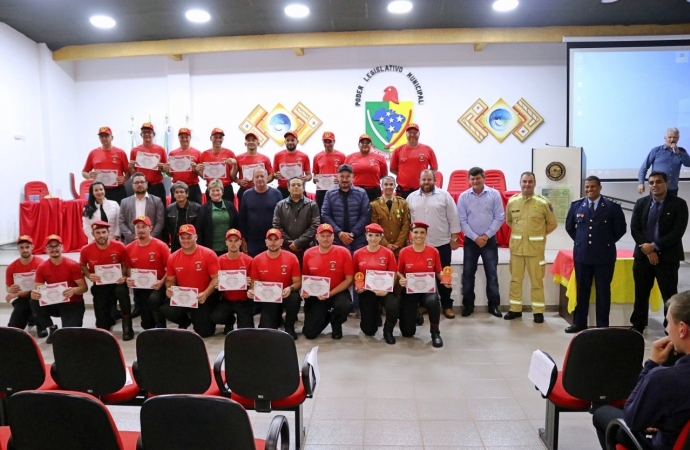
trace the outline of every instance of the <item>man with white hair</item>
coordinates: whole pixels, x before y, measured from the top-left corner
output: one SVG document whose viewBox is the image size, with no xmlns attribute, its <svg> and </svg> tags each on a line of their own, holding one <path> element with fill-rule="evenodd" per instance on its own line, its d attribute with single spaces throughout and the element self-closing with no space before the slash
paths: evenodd
<svg viewBox="0 0 690 450">
<path fill-rule="evenodd" d="M 690 167 L 690 156 L 684 148 L 678 146 L 679 138 L 680 134 L 678 129 L 674 127 L 670 127 L 666 131 L 664 138 L 665 144 L 652 149 L 643 163 L 638 173 L 638 193 L 642 195 L 645 191 L 644 183 L 648 172 L 651 166 L 651 171 L 660 171 L 666 173 L 668 178 L 668 188 L 667 193 L 673 196 L 677 196 L 679 187 L 678 185 L 681 166 Z"/>
</svg>

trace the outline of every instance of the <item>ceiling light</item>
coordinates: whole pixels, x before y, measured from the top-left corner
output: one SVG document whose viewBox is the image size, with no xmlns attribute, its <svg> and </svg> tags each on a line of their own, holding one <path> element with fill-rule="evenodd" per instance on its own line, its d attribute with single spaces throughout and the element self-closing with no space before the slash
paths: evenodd
<svg viewBox="0 0 690 450">
<path fill-rule="evenodd" d="M 493 9 L 500 12 L 504 12 L 512 10 L 516 8 L 519 4 L 518 0 L 496 0 L 493 4 Z"/>
<path fill-rule="evenodd" d="M 93 26 L 100 28 L 113 28 L 116 24 L 115 20 L 107 16 L 97 15 L 90 17 L 90 21 Z"/>
<path fill-rule="evenodd" d="M 199 23 L 203 23 L 209 21 L 211 16 L 208 12 L 202 10 L 194 9 L 195 10 L 190 10 L 185 13 L 187 19 L 192 22 Z"/>
<path fill-rule="evenodd" d="M 601 0 L 601 3 L 606 3 L 604 4 L 610 3 L 614 3 L 618 1 L 619 0 Z"/>
<path fill-rule="evenodd" d="M 284 11 L 287 16 L 294 18 L 303 18 L 309 15 L 309 8 L 306 6 L 298 4 L 293 4 L 285 7 Z"/>
<path fill-rule="evenodd" d="M 392 13 L 398 14 L 407 13 L 411 11 L 414 5 L 409 1 L 405 0 L 396 0 L 389 3 L 388 7 L 388 11 Z"/>
</svg>

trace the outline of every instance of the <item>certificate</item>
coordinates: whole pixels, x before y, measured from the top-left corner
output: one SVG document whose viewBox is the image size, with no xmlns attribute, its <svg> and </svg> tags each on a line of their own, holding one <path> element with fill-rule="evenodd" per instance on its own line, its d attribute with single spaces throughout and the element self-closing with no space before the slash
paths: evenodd
<svg viewBox="0 0 690 450">
<path fill-rule="evenodd" d="M 336 183 L 336 175 L 315 175 L 314 178 L 317 190 L 327 190 L 332 188 Z"/>
<path fill-rule="evenodd" d="M 169 156 L 169 161 L 171 172 L 191 172 L 192 156 Z"/>
<path fill-rule="evenodd" d="M 281 175 L 284 179 L 288 180 L 295 177 L 299 177 L 303 175 L 303 171 L 301 163 L 286 163 L 279 166 Z"/>
<path fill-rule="evenodd" d="M 119 173 L 115 170 L 95 170 L 97 175 L 94 181 L 99 181 L 103 183 L 107 187 L 111 187 L 118 186 L 117 177 Z"/>
<path fill-rule="evenodd" d="M 160 161 L 160 157 L 158 154 L 139 151 L 138 150 L 136 158 L 136 165 L 141 168 L 154 170 L 158 170 L 158 165 Z"/>
<path fill-rule="evenodd" d="M 198 293 L 198 289 L 189 287 L 172 286 L 171 288 L 173 293 L 170 303 L 171 306 L 193 308 L 198 308 L 198 301 L 197 297 Z"/>
<path fill-rule="evenodd" d="M 307 276 L 302 276 L 302 292 L 303 292 L 310 296 L 319 297 L 319 296 L 328 298 L 330 291 L 330 284 L 331 280 L 329 277 Z"/>
<path fill-rule="evenodd" d="M 25 292 L 33 290 L 35 286 L 35 281 L 34 283 L 35 275 L 35 271 L 24 273 L 17 273 L 13 274 L 13 279 L 14 283 L 20 287 L 20 292 Z"/>
<path fill-rule="evenodd" d="M 152 269 L 136 269 L 132 268 L 130 272 L 130 277 L 134 283 L 134 287 L 140 289 L 153 289 L 153 285 L 157 282 L 157 271 Z"/>
<path fill-rule="evenodd" d="M 406 290 L 407 293 L 432 293 L 436 292 L 436 277 L 434 272 L 425 272 L 423 273 L 410 273 L 406 274 L 407 283 Z"/>
<path fill-rule="evenodd" d="M 222 179 L 226 178 L 226 164 L 223 162 L 205 162 L 204 167 L 203 176 L 208 179 Z"/>
<path fill-rule="evenodd" d="M 38 286 L 37 290 L 42 294 L 39 300 L 39 305 L 44 306 L 68 302 L 70 300 L 63 295 L 64 291 L 68 289 L 67 281 L 58 283 L 49 284 Z"/>
<path fill-rule="evenodd" d="M 282 298 L 283 284 L 279 282 L 265 282 L 255 281 L 253 289 L 254 291 L 254 301 L 257 302 L 278 303 L 282 303 Z"/>
<path fill-rule="evenodd" d="M 95 274 L 100 277 L 100 281 L 95 284 L 99 285 L 115 284 L 122 276 L 121 264 L 109 264 L 107 265 L 95 265 Z"/>
<path fill-rule="evenodd" d="M 389 271 L 381 271 L 367 270 L 366 273 L 364 289 L 373 291 L 376 290 L 378 291 L 393 292 L 393 288 L 395 275 L 395 272 Z"/>
<path fill-rule="evenodd" d="M 218 275 L 218 291 L 228 291 L 247 290 L 247 285 L 246 270 L 219 270 Z"/>
<path fill-rule="evenodd" d="M 265 169 L 264 164 L 265 163 L 258 163 L 256 164 L 252 164 L 241 166 L 242 173 L 243 177 L 244 180 L 251 181 L 253 180 L 253 174 L 256 169 Z"/>
</svg>

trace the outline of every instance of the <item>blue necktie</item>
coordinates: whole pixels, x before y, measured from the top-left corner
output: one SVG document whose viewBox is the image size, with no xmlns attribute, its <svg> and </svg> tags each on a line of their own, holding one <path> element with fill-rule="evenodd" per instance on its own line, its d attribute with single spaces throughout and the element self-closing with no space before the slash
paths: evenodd
<svg viewBox="0 0 690 450">
<path fill-rule="evenodd" d="M 595 210 L 594 206 L 594 202 L 592 201 L 590 201 L 589 204 L 589 208 L 590 216 L 593 215 L 593 214 Z"/>
<path fill-rule="evenodd" d="M 649 243 L 658 241 L 658 221 L 660 213 L 660 207 L 661 203 L 657 201 L 652 200 L 653 202 L 649 212 L 648 221 L 645 235 Z"/>
</svg>

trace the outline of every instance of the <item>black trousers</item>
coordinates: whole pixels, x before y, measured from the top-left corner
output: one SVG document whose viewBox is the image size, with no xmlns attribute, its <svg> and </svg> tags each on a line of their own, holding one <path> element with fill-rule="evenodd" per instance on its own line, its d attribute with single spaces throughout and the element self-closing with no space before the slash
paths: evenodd
<svg viewBox="0 0 690 450">
<path fill-rule="evenodd" d="M 155 328 L 166 328 L 166 322 L 165 317 L 160 308 L 165 302 L 166 298 L 165 291 L 165 284 L 160 289 L 156 290 L 150 289 L 133 289 L 134 300 L 135 304 L 139 304 L 140 308 L 141 326 L 144 330 Z"/>
<path fill-rule="evenodd" d="M 128 289 L 126 284 L 119 284 L 97 285 L 94 284 L 90 290 L 93 297 L 94 312 L 96 317 L 96 328 L 109 330 L 116 322 L 113 318 L 111 313 L 114 305 L 118 302 L 120 307 L 123 317 L 128 317 L 131 312 L 131 303 Z"/>
<path fill-rule="evenodd" d="M 235 197 L 234 190 L 232 184 L 223 187 L 223 193 L 222 198 L 231 202 L 234 202 Z M 210 194 L 208 190 L 208 188 L 205 194 L 206 194 L 206 200 L 207 202 L 211 202 Z"/>
<path fill-rule="evenodd" d="M 12 303 L 13 309 L 8 323 L 8 327 L 23 329 L 27 326 L 29 319 L 32 315 L 29 297 L 17 297 Z"/>
<path fill-rule="evenodd" d="M 319 210 L 320 211 L 321 211 L 324 201 L 327 190 L 317 190 L 315 194 L 315 200 L 318 206 Z"/>
<path fill-rule="evenodd" d="M 416 331 L 416 323 L 418 304 L 427 308 L 430 327 L 438 327 L 441 309 L 438 294 L 434 293 L 422 294 L 409 294 L 403 292 L 401 300 L 400 322 L 399 326 L 403 337 L 409 337 L 414 336 Z"/>
<path fill-rule="evenodd" d="M 189 186 L 189 189 L 188 200 L 200 204 L 202 203 L 202 196 L 200 186 L 197 184 Z M 174 202 L 173 196 L 171 194 L 171 202 Z"/>
<path fill-rule="evenodd" d="M 233 314 L 237 314 L 237 328 L 254 328 L 253 312 L 254 304 L 253 300 L 234 301 L 230 301 L 222 297 L 217 305 L 216 305 L 211 313 L 211 320 L 216 324 L 229 325 L 235 322 Z"/>
<path fill-rule="evenodd" d="M 379 305 L 385 309 L 386 313 L 386 319 L 383 327 L 385 331 L 392 331 L 399 317 L 400 311 L 400 301 L 394 293 L 388 293 L 383 297 L 376 296 L 374 292 L 366 290 L 359 295 L 360 309 L 361 313 L 360 328 L 365 335 L 370 336 L 375 335 L 378 330 L 377 320 L 381 318 Z"/>
<path fill-rule="evenodd" d="M 309 297 L 305 299 L 304 314 L 304 325 L 302 329 L 302 334 L 308 339 L 316 339 L 329 324 L 340 326 L 345 322 L 352 307 L 352 302 L 349 290 L 346 290 L 324 300 L 319 300 L 315 297 Z"/>
<path fill-rule="evenodd" d="M 154 195 L 160 199 L 161 199 L 163 206 L 166 207 L 167 205 L 167 201 L 166 197 L 167 195 L 164 184 L 162 182 L 155 185 L 149 185 L 147 191 L 150 195 Z"/>
<path fill-rule="evenodd" d="M 216 324 L 211 319 L 211 313 L 219 302 L 219 293 L 216 291 L 209 296 L 203 304 L 199 304 L 197 308 L 178 307 L 170 305 L 170 299 L 166 297 L 166 301 L 159 307 L 167 320 L 178 325 L 182 328 L 186 328 L 191 324 L 196 333 L 205 338 L 211 336 L 215 333 Z"/>
<path fill-rule="evenodd" d="M 405 189 L 400 186 L 396 186 L 396 195 L 401 197 L 405 199 L 413 192 L 418 189 Z"/>
<path fill-rule="evenodd" d="M 573 324 L 582 327 L 586 327 L 589 307 L 589 302 L 592 284 L 594 280 L 596 293 L 596 323 L 597 327 L 609 327 L 609 316 L 611 301 L 611 283 L 614 274 L 615 262 L 608 264 L 594 264 L 574 263 L 575 270 L 577 281 L 577 304 L 573 316 Z"/>
<path fill-rule="evenodd" d="M 301 298 L 296 290 L 290 294 L 287 298 L 283 298 L 281 303 L 272 303 L 264 302 L 258 303 L 261 307 L 261 312 L 259 328 L 268 328 L 277 329 L 280 325 L 283 312 L 285 310 L 285 318 L 284 322 L 286 326 L 293 326 L 297 319 L 297 315 L 299 311 L 301 303 Z"/>
<path fill-rule="evenodd" d="M 436 281 L 437 289 L 440 299 L 441 305 L 444 310 L 453 307 L 453 301 L 451 297 L 452 288 L 448 288 L 442 285 L 438 279 Z M 451 260 L 452 251 L 449 243 L 435 248 L 439 251 L 440 260 L 442 267 L 450 266 Z"/>
<path fill-rule="evenodd" d="M 382 190 L 380 186 L 375 186 L 377 187 L 361 187 L 366 191 L 369 201 L 370 202 L 371 202 L 382 196 Z"/>
<path fill-rule="evenodd" d="M 611 421 L 623 418 L 623 410 L 607 405 L 605 405 L 594 411 L 593 418 L 593 424 L 596 430 L 598 438 L 603 450 L 607 450 L 605 437 L 606 429 Z M 619 430 L 616 436 L 617 443 L 621 444 L 628 449 L 635 449 L 636 446 L 625 432 Z M 640 435 L 638 440 L 643 448 L 652 450 L 651 443 L 647 439 Z"/>
<path fill-rule="evenodd" d="M 83 318 L 85 311 L 85 307 L 84 302 L 66 303 L 44 306 L 40 306 L 38 299 L 29 301 L 36 320 L 37 326 L 41 328 L 47 328 L 54 325 L 51 317 L 60 317 L 63 327 L 82 327 L 83 323 Z"/>
<path fill-rule="evenodd" d="M 126 189 L 123 184 L 122 186 L 112 187 L 105 189 L 105 193 L 106 199 L 116 201 L 119 205 L 123 199 L 127 197 Z"/>
<path fill-rule="evenodd" d="M 679 262 L 669 262 L 652 265 L 645 255 L 643 258 L 635 258 L 633 265 L 633 275 L 635 283 L 635 298 L 634 309 L 630 319 L 631 324 L 637 328 L 642 329 L 647 326 L 648 322 L 649 304 L 649 298 L 655 278 L 657 282 L 664 302 L 677 293 Z M 666 313 L 666 307 L 664 307 L 664 313 Z M 663 321 L 665 326 L 666 320 Z"/>
</svg>

